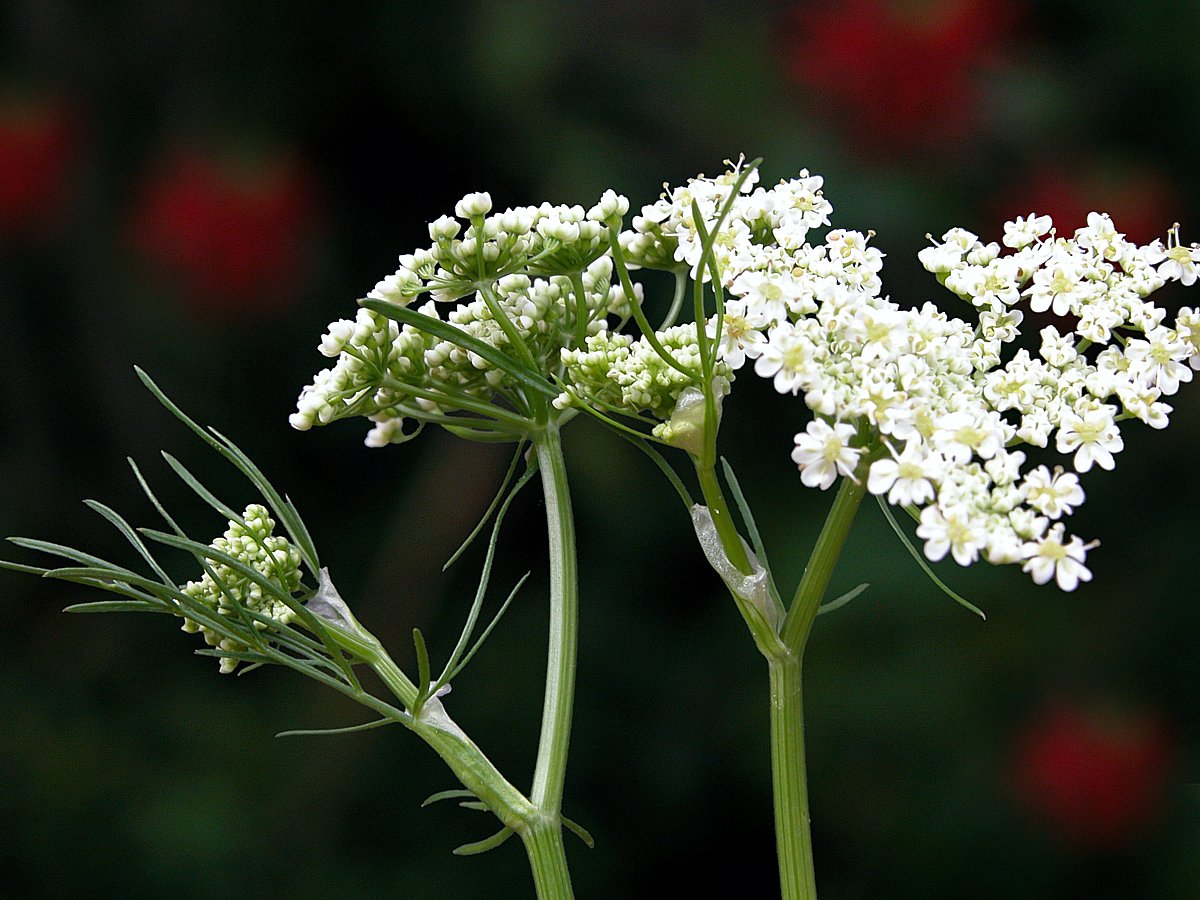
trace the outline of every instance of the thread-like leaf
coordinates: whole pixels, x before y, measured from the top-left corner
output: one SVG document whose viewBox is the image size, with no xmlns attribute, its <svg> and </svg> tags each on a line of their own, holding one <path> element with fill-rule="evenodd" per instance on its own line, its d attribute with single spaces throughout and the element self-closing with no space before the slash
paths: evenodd
<svg viewBox="0 0 1200 900">
<path fill-rule="evenodd" d="M 442 570 L 445 571 L 456 562 L 467 549 L 482 530 L 503 499 L 517 467 L 525 451 L 525 442 L 522 438 L 518 445 L 498 491 L 478 522 L 459 547 L 443 565 Z"/>
<path fill-rule="evenodd" d="M 425 799 L 420 805 L 423 808 L 438 802 L 450 799 L 475 799 L 476 795 L 472 791 L 463 789 L 452 789 L 434 793 Z"/>
<path fill-rule="evenodd" d="M 419 628 L 413 628 L 412 637 L 416 654 L 418 669 L 418 682 L 419 692 L 417 700 L 417 706 L 429 695 L 431 674 L 428 653 L 423 636 Z"/>
<path fill-rule="evenodd" d="M 689 514 L 694 501 L 677 473 L 660 453 L 646 441 L 618 431 L 617 434 L 647 455 L 666 477 L 679 496 Z"/>
<path fill-rule="evenodd" d="M 495 834 L 480 841 L 461 845 L 452 851 L 455 855 L 464 856 L 477 855 L 494 849 L 502 845 L 513 833 L 512 829 L 506 826 Z"/>
<path fill-rule="evenodd" d="M 410 308 L 375 299 L 364 299 L 359 301 L 359 305 L 399 322 L 406 324 L 433 336 L 448 341 L 474 353 L 512 377 L 516 381 L 551 398 L 555 397 L 560 393 L 548 381 L 510 358 L 493 346 L 475 338 L 453 324 L 426 315 Z"/>
<path fill-rule="evenodd" d="M 590 849 L 594 849 L 595 843 L 589 832 L 577 823 L 563 816 L 561 817 L 563 825 L 570 831 L 582 840 L 585 845 Z"/>
<path fill-rule="evenodd" d="M 301 736 L 324 736 L 348 734 L 371 730 L 388 725 L 397 724 L 393 719 L 381 718 L 369 722 L 356 725 L 337 728 L 319 729 L 299 729 L 280 732 L 274 735 L 278 738 Z"/>
<path fill-rule="evenodd" d="M 888 522 L 909 552 L 928 577 L 947 595 L 965 608 L 986 620 L 986 616 L 984 612 L 947 586 L 936 574 L 929 565 L 921 552 L 917 549 L 899 526 L 882 496 L 876 498 L 879 506 Z"/>
<path fill-rule="evenodd" d="M 751 510 L 741 489 L 740 485 L 732 467 L 726 458 L 722 456 L 721 461 L 724 473 L 734 500 L 748 531 L 755 552 L 760 562 L 765 569 L 770 570 L 765 547 Z"/>
<path fill-rule="evenodd" d="M 145 601 L 133 600 L 125 600 L 121 601 L 96 601 L 74 604 L 64 608 L 63 612 L 76 613 L 140 612 L 161 613 L 168 613 L 172 611 L 164 606 L 157 606 Z"/>
<path fill-rule="evenodd" d="M 494 559 L 500 530 L 507 512 L 516 496 L 531 479 L 537 470 L 536 464 L 531 464 L 511 488 L 496 513 L 482 569 L 478 587 L 461 634 L 442 672 L 432 690 L 436 691 L 449 681 L 453 673 L 461 671 L 466 662 L 459 662 L 471 638 L 484 602 Z M 490 626 L 484 637 L 490 632 Z"/>
<path fill-rule="evenodd" d="M 527 572 L 517 583 L 497 612 L 475 643 L 458 664 L 439 679 L 439 686 L 453 680 L 469 664 L 476 652 L 480 649 L 502 617 L 517 594 L 531 573 Z"/>
<path fill-rule="evenodd" d="M 161 567 L 140 538 L 126 520 L 108 506 L 93 500 L 85 500 L 84 504 L 101 515 L 115 527 L 137 551 L 156 573 L 164 585 L 177 589 L 178 585 L 171 579 Z"/>
<path fill-rule="evenodd" d="M 293 506 L 286 502 L 249 458 L 230 440 L 214 429 L 206 429 L 198 424 L 179 408 L 140 367 L 134 367 L 138 377 L 162 405 L 206 443 L 233 464 L 260 492 L 274 513 L 284 524 L 313 573 L 319 571 L 320 565 L 315 548 L 308 533 Z"/>
<path fill-rule="evenodd" d="M 220 500 L 207 489 L 180 461 L 164 450 L 161 454 L 168 464 L 188 487 L 208 505 L 227 519 L 244 526 L 245 524 L 240 513 Z"/>
<path fill-rule="evenodd" d="M 862 583 L 839 597 L 818 607 L 817 615 L 832 612 L 846 605 L 858 596 L 869 587 L 869 583 Z"/>
</svg>

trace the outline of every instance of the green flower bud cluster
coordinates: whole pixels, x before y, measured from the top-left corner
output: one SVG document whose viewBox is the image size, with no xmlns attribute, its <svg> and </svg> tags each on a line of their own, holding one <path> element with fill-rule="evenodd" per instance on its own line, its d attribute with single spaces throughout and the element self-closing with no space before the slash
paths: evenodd
<svg viewBox="0 0 1200 900">
<path fill-rule="evenodd" d="M 301 584 L 301 553 L 286 537 L 273 535 L 275 523 L 264 506 L 252 503 L 242 514 L 243 523 L 231 521 L 223 536 L 215 539 L 209 547 L 233 558 L 268 579 L 289 594 L 297 592 Z M 286 626 L 296 616 L 292 609 L 265 590 L 263 586 L 232 566 L 213 559 L 200 580 L 188 582 L 183 588 L 184 593 L 225 616 L 237 616 L 237 606 Z M 201 632 L 209 646 L 237 653 L 249 649 L 245 644 L 223 637 L 185 617 L 183 631 L 190 633 Z M 220 671 L 225 674 L 235 671 L 237 659 L 221 658 Z M 269 627 L 267 622 L 256 619 L 253 626 L 261 630 Z"/>
<path fill-rule="evenodd" d="M 585 349 L 563 349 L 561 358 L 566 369 L 564 379 L 572 388 L 553 401 L 560 409 L 582 401 L 616 412 L 634 415 L 644 412 L 665 423 L 671 419 L 682 392 L 698 385 L 701 360 L 694 323 L 686 323 L 655 332 L 658 342 L 677 364 L 678 368 L 667 362 L 644 336 L 636 340 L 628 335 L 601 333 L 589 338 Z M 732 371 L 725 362 L 717 361 L 714 371 L 715 377 L 732 380 Z M 658 435 L 663 426 L 659 424 L 654 433 Z"/>
</svg>

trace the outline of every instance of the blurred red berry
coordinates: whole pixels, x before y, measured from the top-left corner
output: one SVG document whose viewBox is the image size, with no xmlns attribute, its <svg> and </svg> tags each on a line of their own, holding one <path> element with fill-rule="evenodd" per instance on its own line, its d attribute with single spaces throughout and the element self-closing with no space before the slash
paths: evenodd
<svg viewBox="0 0 1200 900">
<path fill-rule="evenodd" d="M 1016 755 L 1016 789 L 1025 807 L 1060 838 L 1079 847 L 1103 849 L 1127 843 L 1152 822 L 1160 807 L 1172 759 L 1171 742 L 1162 723 L 1151 713 L 1115 715 L 1061 705 L 1040 714 L 1020 739 Z"/>
<path fill-rule="evenodd" d="M 78 129 L 67 105 L 57 100 L 7 100 L 0 96 L 0 239 L 43 234 L 60 222 L 67 193 L 71 162 L 77 143 Z"/>
<path fill-rule="evenodd" d="M 812 91 L 816 103 L 856 133 L 858 137 L 883 149 L 900 145 L 929 147 L 968 136 L 975 126 L 981 99 L 976 76 L 999 63 L 1005 41 L 1018 15 L 1017 7 L 1007 0 L 921 0 L 912 3 L 895 0 L 827 0 L 813 4 L 798 4 L 791 16 L 784 49 L 791 77 Z"/>
<path fill-rule="evenodd" d="M 269 312 L 281 308 L 296 290 L 308 269 L 307 250 L 314 223 L 313 183 L 307 169 L 291 156 L 272 156 L 250 162 L 213 157 L 189 151 L 171 156 L 145 184 L 133 217 L 133 240 L 143 254 L 179 281 L 179 290 L 201 313 L 223 316 Z"/>
</svg>

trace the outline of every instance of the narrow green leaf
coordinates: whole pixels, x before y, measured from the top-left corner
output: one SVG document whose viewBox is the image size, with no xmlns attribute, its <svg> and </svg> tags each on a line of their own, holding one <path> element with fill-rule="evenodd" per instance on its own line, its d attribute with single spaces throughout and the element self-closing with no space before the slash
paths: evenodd
<svg viewBox="0 0 1200 900">
<path fill-rule="evenodd" d="M 380 719 L 361 724 L 339 728 L 319 729 L 299 729 L 280 732 L 274 736 L 278 738 L 300 736 L 315 736 L 338 735 L 360 732 L 374 729 L 388 725 L 397 724 L 394 720 L 387 718 Z"/>
<path fill-rule="evenodd" d="M 418 669 L 418 683 L 419 693 L 417 703 L 419 706 L 421 701 L 427 697 L 431 686 L 431 675 L 429 659 L 425 641 L 419 628 L 413 628 L 412 637 L 416 653 Z"/>
<path fill-rule="evenodd" d="M 463 789 L 452 789 L 434 793 L 426 798 L 421 804 L 422 808 L 447 799 L 461 799 L 466 798 L 475 799 L 476 795 L 471 791 Z"/>
<path fill-rule="evenodd" d="M 436 691 L 450 680 L 450 673 L 463 670 L 458 661 L 469 643 L 480 614 L 489 582 L 500 530 L 508 510 L 516 496 L 531 479 L 538 469 L 536 463 L 532 463 L 511 488 L 496 513 L 476 593 L 460 636 L 442 672 L 432 690 Z"/>
<path fill-rule="evenodd" d="M 562 822 L 565 827 L 582 840 L 585 845 L 590 849 L 594 849 L 595 843 L 589 832 L 580 825 L 564 816 L 562 816 Z"/>
<path fill-rule="evenodd" d="M 479 443 L 497 444 L 502 443 L 510 443 L 523 440 L 522 436 L 505 431 L 482 430 L 478 428 L 460 426 L 455 424 L 444 423 L 440 426 L 449 433 L 457 437 Z M 471 421 L 464 417 L 462 421 Z"/>
<path fill-rule="evenodd" d="M 662 455 L 645 441 L 636 438 L 618 431 L 619 435 L 649 457 L 652 462 L 660 469 L 679 496 L 686 510 L 690 514 L 694 501 L 677 473 Z"/>
<path fill-rule="evenodd" d="M 114 573 L 110 568 L 89 566 L 74 566 L 47 570 L 43 577 L 92 585 L 131 585 L 139 587 L 149 592 L 156 597 L 173 596 L 174 591 L 159 582 L 134 573 Z"/>
<path fill-rule="evenodd" d="M 936 574 L 929 565 L 922 554 L 913 544 L 897 523 L 886 502 L 882 496 L 878 496 L 876 499 L 888 522 L 909 552 L 929 578 L 949 597 L 981 618 L 987 620 L 984 612 L 947 586 Z"/>
<path fill-rule="evenodd" d="M 137 573 L 103 559 L 67 546 L 41 540 L 19 537 L 11 537 L 7 539 L 15 545 L 28 549 L 36 550 L 50 555 L 57 556 L 88 566 L 107 569 L 116 577 L 132 576 L 136 577 Z"/>
<path fill-rule="evenodd" d="M 127 457 L 127 462 L 130 466 L 144 493 L 161 516 L 178 536 L 186 537 L 186 535 L 169 514 L 152 490 L 140 469 L 131 457 Z"/>
<path fill-rule="evenodd" d="M 465 856 L 481 854 L 501 846 L 513 833 L 512 829 L 506 826 L 497 833 L 481 841 L 461 845 L 452 851 L 456 855 Z"/>
<path fill-rule="evenodd" d="M 503 499 L 507 488 L 510 483 L 518 465 L 524 454 L 526 442 L 522 438 L 518 445 L 498 491 L 478 522 L 459 547 L 443 565 L 442 571 L 445 571 L 456 562 L 467 549 L 482 530 Z"/>
<path fill-rule="evenodd" d="M 196 479 L 184 465 L 168 452 L 162 450 L 162 456 L 179 477 L 208 505 L 227 519 L 244 526 L 244 522 L 241 515 L 216 497 Z"/>
<path fill-rule="evenodd" d="M 359 305 L 439 338 L 456 344 L 476 354 L 527 387 L 552 398 L 560 393 L 543 377 L 513 360 L 493 346 L 473 337 L 453 324 L 434 318 L 407 307 L 402 307 L 382 300 L 364 299 L 359 301 Z"/>
<path fill-rule="evenodd" d="M 475 800 L 469 800 L 458 803 L 458 806 L 462 808 L 477 811 L 489 812 L 489 807 L 481 801 Z"/>
<path fill-rule="evenodd" d="M 76 613 L 138 612 L 163 613 L 169 613 L 173 611 L 165 606 L 157 606 L 144 601 L 131 600 L 123 601 L 96 601 L 74 604 L 64 608 L 63 612 Z"/>
<path fill-rule="evenodd" d="M 439 686 L 453 680 L 469 664 L 473 657 L 490 635 L 527 579 L 532 575 L 527 572 L 518 582 L 478 639 L 452 671 L 448 670 L 439 680 Z"/>
<path fill-rule="evenodd" d="M 157 385 L 141 368 L 134 367 L 138 377 L 162 405 L 206 443 L 227 459 L 258 488 L 275 514 L 285 525 L 314 574 L 321 568 L 311 539 L 306 539 L 308 533 L 295 510 L 287 504 L 261 472 L 235 444 L 214 429 L 205 429 L 184 413 Z M 166 516 L 160 505 L 156 501 L 155 506 Z M 173 522 L 167 517 L 168 522 L 176 530 Z"/>
<path fill-rule="evenodd" d="M 125 519 L 109 507 L 94 500 L 84 500 L 85 505 L 98 513 L 111 523 L 134 548 L 151 567 L 165 585 L 177 589 L 178 585 L 169 577 L 146 547 L 144 543 Z"/>
<path fill-rule="evenodd" d="M 4 569 L 27 574 L 42 576 L 49 570 L 47 568 L 27 565 L 4 560 L 0 560 L 0 569 Z"/>
<path fill-rule="evenodd" d="M 846 605 L 858 596 L 869 587 L 869 583 L 862 583 L 844 594 L 833 600 L 819 606 L 817 611 L 817 615 L 832 612 Z"/>
<path fill-rule="evenodd" d="M 255 485 L 273 512 L 288 532 L 314 575 L 320 570 L 320 564 L 316 549 L 307 528 L 293 504 L 285 500 L 250 458 L 229 438 L 211 426 L 208 430 L 221 442 L 227 456 L 248 479 Z"/>
<path fill-rule="evenodd" d="M 768 563 L 765 547 L 751 510 L 740 487 L 740 485 L 732 467 L 726 458 L 722 456 L 721 463 L 733 497 L 750 536 L 753 547 L 757 556 L 763 567 L 769 571 L 770 567 Z"/>
</svg>

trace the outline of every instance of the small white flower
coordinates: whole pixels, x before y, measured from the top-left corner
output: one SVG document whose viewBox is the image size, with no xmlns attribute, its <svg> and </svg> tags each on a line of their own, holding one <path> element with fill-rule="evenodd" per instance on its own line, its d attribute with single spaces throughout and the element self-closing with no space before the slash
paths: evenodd
<svg viewBox="0 0 1200 900">
<path fill-rule="evenodd" d="M 1053 519 L 1058 519 L 1070 514 L 1084 502 L 1085 496 L 1077 475 L 1073 473 L 1065 472 L 1061 467 L 1057 467 L 1052 474 L 1046 466 L 1039 466 L 1026 474 L 1022 487 L 1027 502 L 1031 507 Z"/>
<path fill-rule="evenodd" d="M 754 358 L 759 356 L 766 344 L 766 339 L 761 330 L 767 326 L 768 322 L 765 316 L 744 301 L 731 300 L 726 303 L 722 320 L 722 332 L 718 346 L 718 355 L 735 370 L 743 365 L 747 357 Z M 709 320 L 707 332 L 710 338 L 715 338 L 716 316 Z"/>
<path fill-rule="evenodd" d="M 789 323 L 783 323 L 770 329 L 766 346 L 762 347 L 755 364 L 755 371 L 759 376 L 773 379 L 775 389 L 780 393 L 798 393 L 813 370 L 815 353 L 812 343 L 803 331 Z"/>
<path fill-rule="evenodd" d="M 1170 233 L 1167 247 L 1163 248 L 1160 242 L 1156 244 L 1146 260 L 1152 265 L 1157 265 L 1157 272 L 1160 277 L 1169 280 L 1176 280 L 1187 286 L 1194 284 L 1200 276 L 1200 269 L 1196 268 L 1200 260 L 1200 246 L 1183 247 L 1179 242 L 1179 234 L 1177 226 Z"/>
<path fill-rule="evenodd" d="M 935 494 L 934 482 L 940 479 L 946 465 L 939 456 L 917 441 L 909 441 L 900 455 L 892 451 L 893 457 L 878 460 L 871 464 L 868 482 L 868 492 L 877 495 L 887 493 L 888 503 L 898 506 L 923 505 L 932 500 Z"/>
<path fill-rule="evenodd" d="M 971 521 L 967 513 L 963 508 L 952 508 L 944 514 L 938 507 L 930 505 L 923 508 L 916 534 L 925 541 L 925 555 L 932 561 L 940 561 L 950 552 L 958 565 L 967 566 L 974 562 L 987 543 L 986 533 Z"/>
<path fill-rule="evenodd" d="M 795 435 L 795 445 L 790 457 L 801 469 L 801 482 L 807 486 L 826 490 L 835 482 L 839 474 L 852 477 L 862 450 L 848 445 L 857 433 L 853 426 L 843 423 L 832 426 L 817 418 L 809 423 L 805 432 Z"/>
<path fill-rule="evenodd" d="M 1052 220 L 1050 216 L 1046 215 L 1039 216 L 1031 212 L 1028 217 L 1019 217 L 1013 221 L 1005 222 L 1003 243 L 1010 248 L 1021 249 L 1047 234 L 1052 229 Z"/>
<path fill-rule="evenodd" d="M 488 192 L 467 193 L 455 206 L 455 214 L 461 218 L 468 219 L 473 217 L 486 215 L 492 208 L 492 199 Z"/>
<path fill-rule="evenodd" d="M 1079 537 L 1074 536 L 1064 545 L 1064 526 L 1060 523 L 1053 526 L 1048 534 L 1040 540 L 1026 543 L 1023 547 L 1023 554 L 1026 559 L 1022 570 L 1030 574 L 1036 584 L 1047 584 L 1053 577 L 1061 590 L 1074 591 L 1080 581 L 1090 581 L 1093 573 L 1084 565 L 1087 551 L 1092 545 L 1085 545 Z"/>
<path fill-rule="evenodd" d="M 1123 449 L 1123 440 L 1115 423 L 1113 406 L 1101 405 L 1097 408 L 1085 410 L 1082 415 L 1072 411 L 1065 412 L 1056 439 L 1057 450 L 1061 453 L 1075 452 L 1073 464 L 1077 472 L 1088 472 L 1095 463 L 1102 468 L 1110 471 L 1116 467 L 1113 454 Z"/>
</svg>

